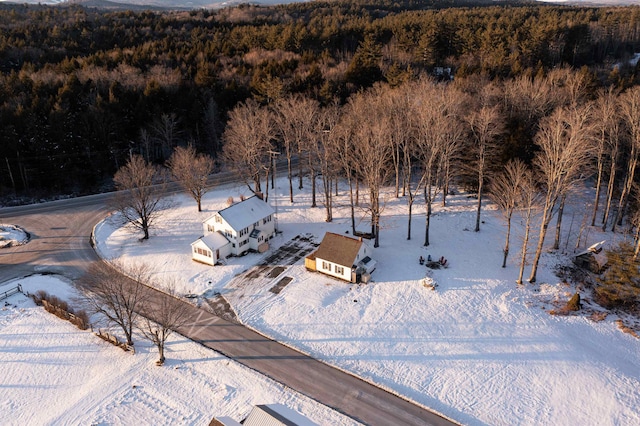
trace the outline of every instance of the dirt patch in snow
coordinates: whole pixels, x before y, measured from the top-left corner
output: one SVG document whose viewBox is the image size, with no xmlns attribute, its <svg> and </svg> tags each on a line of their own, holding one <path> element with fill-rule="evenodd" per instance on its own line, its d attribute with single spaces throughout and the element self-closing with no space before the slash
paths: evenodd
<svg viewBox="0 0 640 426">
<path fill-rule="evenodd" d="M 235 312 L 229 303 L 224 296 L 218 293 L 214 295 L 214 297 L 204 299 L 206 303 L 208 308 L 207 310 L 224 319 L 231 322 L 235 323 L 239 323 L 237 316 Z"/>
<path fill-rule="evenodd" d="M 276 285 L 272 287 L 269 291 L 275 294 L 279 294 L 286 285 L 290 283 L 293 279 L 292 277 L 286 276 L 281 279 L 280 279 Z"/>
</svg>

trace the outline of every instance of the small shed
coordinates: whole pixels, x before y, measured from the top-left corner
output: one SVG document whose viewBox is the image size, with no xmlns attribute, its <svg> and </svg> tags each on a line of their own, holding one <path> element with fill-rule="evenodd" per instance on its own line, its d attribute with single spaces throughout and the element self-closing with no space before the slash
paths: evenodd
<svg viewBox="0 0 640 426">
<path fill-rule="evenodd" d="M 214 418 L 208 426 L 235 426 L 239 425 L 250 426 L 318 426 L 318 424 L 310 420 L 306 417 L 294 410 L 281 404 L 267 404 L 263 405 L 258 405 L 254 406 L 245 420 L 241 424 L 228 417 Z"/>
<path fill-rule="evenodd" d="M 268 425 L 279 426 L 319 426 L 296 411 L 281 404 L 269 404 L 267 405 L 256 405 L 251 411 L 248 417 L 244 420 L 243 425 L 246 426 L 264 426 Z"/>
<path fill-rule="evenodd" d="M 574 256 L 573 263 L 577 266 L 595 273 L 600 274 L 606 269 L 608 260 L 605 254 L 602 252 L 604 241 L 602 241 L 591 246 L 586 250 Z"/>
<path fill-rule="evenodd" d="M 372 249 L 360 238 L 356 239 L 338 234 L 327 232 L 317 250 L 305 258 L 305 265 L 307 269 L 320 272 L 349 282 L 360 282 L 364 274 L 370 274 L 376 268 L 376 263 L 370 256 Z"/>
</svg>

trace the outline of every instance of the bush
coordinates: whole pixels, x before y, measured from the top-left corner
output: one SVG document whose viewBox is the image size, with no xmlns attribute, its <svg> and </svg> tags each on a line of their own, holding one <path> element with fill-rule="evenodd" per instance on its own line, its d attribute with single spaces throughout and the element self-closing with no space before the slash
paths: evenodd
<svg viewBox="0 0 640 426">
<path fill-rule="evenodd" d="M 67 302 L 55 296 L 49 294 L 41 290 L 32 296 L 35 303 L 40 306 L 44 306 L 45 310 L 61 318 L 69 321 L 80 329 L 85 330 L 88 328 L 90 323 L 88 314 L 83 310 L 79 311 L 76 313 L 69 306 Z"/>
<path fill-rule="evenodd" d="M 34 294 L 33 293 L 32 298 L 36 304 L 36 305 L 41 306 L 42 306 L 42 301 L 44 300 L 48 300 L 49 296 L 47 292 L 43 290 L 39 290 Z"/>
<path fill-rule="evenodd" d="M 70 322 L 77 326 L 80 330 L 85 330 L 89 328 L 89 317 L 87 313 L 83 310 L 80 310 L 82 311 L 78 311 L 71 319 Z"/>
<path fill-rule="evenodd" d="M 618 247 L 606 252 L 609 267 L 598 280 L 599 284 L 594 290 L 594 298 L 597 303 L 608 309 L 620 307 L 634 307 L 640 298 L 640 272 L 638 268 L 638 263 L 633 258 L 634 254 L 633 247 L 628 244 L 623 243 Z"/>
<path fill-rule="evenodd" d="M 576 292 L 571 299 L 567 302 L 566 309 L 570 311 L 578 311 L 581 309 L 580 294 Z"/>
</svg>

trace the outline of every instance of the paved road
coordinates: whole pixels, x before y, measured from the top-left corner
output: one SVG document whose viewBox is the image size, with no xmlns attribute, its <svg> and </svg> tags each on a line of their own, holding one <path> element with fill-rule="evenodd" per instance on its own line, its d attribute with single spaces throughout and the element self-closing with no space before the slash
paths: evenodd
<svg viewBox="0 0 640 426">
<path fill-rule="evenodd" d="M 376 425 L 449 425 L 453 423 L 429 411 L 344 372 L 331 367 L 263 336 L 240 325 L 231 323 L 203 310 L 189 305 L 193 321 L 177 331 L 185 336 L 217 351 L 299 392 L 365 424 Z M 103 194 L 30 206 L 0 209 L 0 223 L 7 223 L 21 226 L 33 235 L 29 244 L 0 250 L 0 283 L 6 280 L 36 273 L 57 273 L 73 279 L 80 277 L 91 263 L 100 260 L 90 245 L 91 230 L 107 213 L 106 202 L 109 196 Z"/>
</svg>

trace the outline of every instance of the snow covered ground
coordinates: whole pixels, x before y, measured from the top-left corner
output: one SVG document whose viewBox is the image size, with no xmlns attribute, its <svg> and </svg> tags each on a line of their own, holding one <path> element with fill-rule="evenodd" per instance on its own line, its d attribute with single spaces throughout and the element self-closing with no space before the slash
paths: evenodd
<svg viewBox="0 0 640 426">
<path fill-rule="evenodd" d="M 24 244 L 28 242 L 29 236 L 24 230 L 17 226 L 8 224 L 0 224 L 0 248 L 2 248 Z"/>
<path fill-rule="evenodd" d="M 156 349 L 138 335 L 135 355 L 105 342 L 89 331 L 83 331 L 36 306 L 31 299 L 20 293 L 0 302 L 0 311 L 0 411 L 3 425 L 162 425 L 207 425 L 213 417 L 227 416 L 239 421 L 247 416 L 253 405 L 281 403 L 302 413 L 318 424 L 340 424 L 353 425 L 357 423 L 247 368 L 180 336 L 173 336 L 167 344 L 167 361 L 164 367 L 156 367 L 157 354 Z M 58 276 L 33 276 L 0 285 L 0 293 L 20 283 L 24 290 L 33 293 L 42 289 L 65 300 L 71 300 L 76 294 L 74 287 Z"/>
<path fill-rule="evenodd" d="M 595 323 L 585 313 L 572 316 L 552 316 L 547 310 L 569 299 L 576 289 L 562 282 L 552 273 L 557 264 L 568 264 L 580 233 L 580 250 L 603 239 L 611 246 L 622 238 L 587 227 L 580 232 L 581 224 L 590 211 L 584 201 L 565 207 L 564 234 L 559 253 L 544 252 L 536 284 L 516 285 L 520 225 L 516 219 L 510 260 L 506 268 L 501 268 L 504 226 L 498 213 L 486 207 L 480 233 L 473 232 L 475 201 L 464 193 L 449 197 L 446 208 L 437 203 L 431 226 L 431 246 L 424 248 L 424 206 L 414 208 L 412 240 L 407 240 L 407 200 L 386 193 L 380 244 L 373 256 L 379 264 L 368 285 L 351 285 L 305 269 L 302 259 L 282 273 L 293 279 L 278 295 L 268 291 L 276 283 L 258 279 L 259 285 L 235 286 L 233 277 L 251 268 L 271 252 L 228 259 L 225 265 L 207 266 L 191 261 L 190 243 L 202 235 L 202 221 L 225 206 L 229 196 L 249 195 L 245 187 L 223 187 L 204 196 L 202 213 L 198 213 L 194 200 L 182 195 L 174 196 L 175 206 L 166 213 L 148 241 L 139 242 L 139 235 L 121 228 L 114 215 L 97 226 L 98 250 L 104 257 L 118 259 L 127 264 L 143 262 L 154 266 L 156 283 L 169 279 L 178 280 L 180 293 L 200 295 L 199 301 L 218 292 L 228 300 L 244 324 L 289 345 L 429 407 L 467 425 L 549 424 L 558 425 L 640 425 L 640 340 L 617 329 L 615 314 Z M 333 223 L 324 222 L 324 207 L 311 208 L 310 184 L 295 194 L 295 203 L 288 202 L 287 181 L 281 178 L 269 201 L 277 209 L 280 234 L 271 241 L 274 249 L 298 235 L 311 235 L 318 243 L 326 231 L 344 233 L 351 228 L 345 192 L 337 199 Z M 450 267 L 431 271 L 417 263 L 420 256 L 447 257 Z M 435 291 L 425 288 L 423 279 L 427 276 L 439 285 Z M 361 231 L 368 230 L 365 219 L 358 226 Z"/>
</svg>

